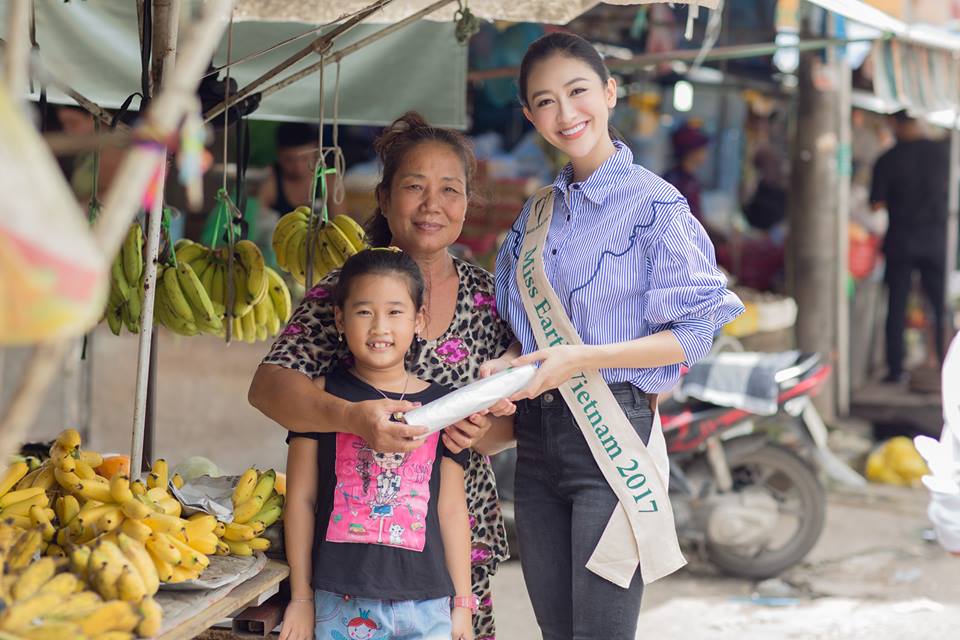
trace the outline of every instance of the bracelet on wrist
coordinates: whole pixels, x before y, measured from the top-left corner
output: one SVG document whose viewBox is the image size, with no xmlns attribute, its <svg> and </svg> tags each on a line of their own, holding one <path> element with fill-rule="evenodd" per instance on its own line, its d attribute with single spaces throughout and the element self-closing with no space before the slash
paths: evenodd
<svg viewBox="0 0 960 640">
<path fill-rule="evenodd" d="M 451 608 L 462 608 L 469 609 L 471 612 L 476 613 L 479 607 L 479 600 L 478 596 L 472 594 L 468 596 L 455 596 L 451 598 Z"/>
<path fill-rule="evenodd" d="M 290 598 L 290 602 L 310 602 L 310 603 L 314 602 L 314 598 Z"/>
</svg>

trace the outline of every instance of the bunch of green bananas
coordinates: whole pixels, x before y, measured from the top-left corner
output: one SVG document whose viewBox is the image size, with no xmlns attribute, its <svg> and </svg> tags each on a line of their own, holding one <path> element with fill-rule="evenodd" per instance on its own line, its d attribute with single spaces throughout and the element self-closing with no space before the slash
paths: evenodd
<svg viewBox="0 0 960 640">
<path fill-rule="evenodd" d="M 262 532 L 281 518 L 283 512 L 284 496 L 277 491 L 277 473 L 272 469 L 259 473 L 256 468 L 251 467 L 240 476 L 232 494 L 233 512 L 233 522 L 226 524 L 222 537 L 223 543 L 228 546 L 232 555 L 246 556 L 253 555 L 254 550 L 266 551 L 270 545 L 269 539 L 259 537 Z"/>
<path fill-rule="evenodd" d="M 115 335 L 119 335 L 122 326 L 126 326 L 129 332 L 139 333 L 145 268 L 143 253 L 144 241 L 143 232 L 139 223 L 133 222 L 119 252 L 111 265 L 109 296 L 104 316 L 111 330 Z"/>
<path fill-rule="evenodd" d="M 363 228 L 349 216 L 338 215 L 317 230 L 313 254 L 313 275 L 315 282 L 332 270 L 340 268 L 347 259 L 368 246 Z M 301 284 L 305 284 L 307 265 L 307 243 L 309 235 L 309 222 L 311 210 L 307 207 L 301 206 L 281 218 L 274 231 L 272 242 L 279 266 L 291 274 L 295 280 Z"/>
<path fill-rule="evenodd" d="M 205 332 L 223 337 L 227 320 L 228 276 L 231 280 L 234 292 L 232 335 L 237 339 L 250 343 L 277 335 L 293 313 L 289 289 L 279 274 L 265 265 L 263 256 L 256 244 L 248 240 L 240 240 L 234 246 L 233 272 L 228 275 L 228 250 L 224 248 L 213 250 L 203 245 L 187 240 L 180 240 L 175 248 L 178 267 L 170 274 L 171 266 L 165 269 L 157 291 L 157 316 L 162 324 L 178 334 L 187 336 Z"/>
</svg>

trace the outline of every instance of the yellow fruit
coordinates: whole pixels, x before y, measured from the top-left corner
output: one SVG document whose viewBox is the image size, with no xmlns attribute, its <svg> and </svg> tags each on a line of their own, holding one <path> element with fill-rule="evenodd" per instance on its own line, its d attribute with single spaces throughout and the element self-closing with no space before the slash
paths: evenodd
<svg viewBox="0 0 960 640">
<path fill-rule="evenodd" d="M 260 511 L 264 501 L 260 495 L 255 495 L 239 505 L 234 507 L 233 521 L 239 523 L 245 523 L 254 517 Z"/>
<path fill-rule="evenodd" d="M 225 540 L 225 544 L 229 547 L 232 555 L 241 556 L 253 556 L 253 550 L 250 545 L 244 542 Z"/>
<path fill-rule="evenodd" d="M 142 618 L 137 628 L 137 634 L 142 637 L 146 638 L 150 638 L 158 634 L 162 620 L 162 610 L 159 604 L 153 598 L 147 597 L 139 604 L 139 612 Z"/>
<path fill-rule="evenodd" d="M 257 551 L 265 551 L 269 549 L 271 544 L 270 540 L 263 538 L 257 537 L 247 542 L 247 544 L 252 550 Z"/>
<path fill-rule="evenodd" d="M 22 601 L 34 595 L 40 588 L 45 583 L 53 576 L 56 570 L 56 563 L 54 559 L 50 557 L 43 557 L 28 566 L 13 585 L 12 590 L 12 595 L 16 601 Z"/>
<path fill-rule="evenodd" d="M 29 471 L 29 465 L 25 462 L 21 461 L 10 465 L 0 478 L 0 495 L 3 495 L 10 491 Z"/>
<path fill-rule="evenodd" d="M 87 635 L 93 636 L 110 631 L 133 631 L 139 622 L 139 617 L 130 604 L 123 601 L 116 600 L 103 604 L 93 612 L 79 621 L 82 632 Z"/>
<path fill-rule="evenodd" d="M 120 530 L 127 536 L 142 543 L 146 541 L 149 536 L 152 532 L 151 528 L 137 519 L 132 519 L 128 517 L 121 523 Z"/>
</svg>

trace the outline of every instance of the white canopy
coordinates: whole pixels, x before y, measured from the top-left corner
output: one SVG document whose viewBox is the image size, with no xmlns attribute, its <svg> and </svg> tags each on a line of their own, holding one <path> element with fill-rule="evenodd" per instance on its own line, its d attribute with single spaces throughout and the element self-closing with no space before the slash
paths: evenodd
<svg viewBox="0 0 960 640">
<path fill-rule="evenodd" d="M 293 21 L 326 23 L 369 6 L 372 0 L 271 0 L 237 0 L 236 15 L 238 19 L 265 21 Z M 517 22 L 538 22 L 554 24 L 565 24 L 602 2 L 595 0 L 464 0 L 464 4 L 478 18 L 489 20 L 501 20 Z M 435 0 L 395 0 L 371 18 L 371 22 L 395 22 L 432 4 Z M 451 20 L 458 8 L 457 2 L 433 12 L 427 19 L 444 21 Z M 693 4 L 714 10 L 718 5 L 719 0 L 676 0 L 676 4 Z M 606 0 L 605 4 L 628 5 L 662 3 L 667 0 Z"/>
</svg>

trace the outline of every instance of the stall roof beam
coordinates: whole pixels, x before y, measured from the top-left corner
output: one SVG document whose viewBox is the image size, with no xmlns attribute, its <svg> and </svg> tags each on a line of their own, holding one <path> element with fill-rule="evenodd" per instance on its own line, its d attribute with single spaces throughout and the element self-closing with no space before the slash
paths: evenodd
<svg viewBox="0 0 960 640">
<path fill-rule="evenodd" d="M 960 35 L 931 25 L 908 24 L 860 0 L 806 0 L 806 1 L 856 22 L 860 23 L 909 42 L 934 48 L 960 52 Z"/>
</svg>

